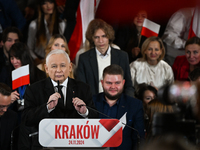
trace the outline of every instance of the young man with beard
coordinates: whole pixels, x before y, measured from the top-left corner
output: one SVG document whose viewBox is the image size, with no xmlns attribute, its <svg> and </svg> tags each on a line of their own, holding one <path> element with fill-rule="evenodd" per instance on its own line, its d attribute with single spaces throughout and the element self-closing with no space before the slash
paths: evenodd
<svg viewBox="0 0 200 150">
<path fill-rule="evenodd" d="M 144 125 L 143 108 L 142 101 L 136 99 L 127 95 L 123 94 L 123 90 L 125 81 L 123 78 L 123 70 L 120 66 L 113 64 L 104 69 L 103 72 L 103 80 L 101 80 L 102 85 L 104 92 L 98 94 L 92 97 L 95 104 L 96 109 L 103 114 L 99 114 L 99 118 L 108 118 L 107 116 L 111 117 L 109 118 L 113 118 L 120 119 L 126 112 L 126 125 L 124 129 L 123 130 L 123 138 L 122 143 L 119 147 L 115 148 L 110 148 L 112 149 L 125 150 L 123 149 L 129 150 L 136 149 L 137 147 L 138 138 L 139 136 L 141 140 L 142 139 L 144 138 Z"/>
<path fill-rule="evenodd" d="M 0 83 L 0 149 L 3 150 L 10 150 L 11 148 L 11 135 L 13 131 L 17 126 L 18 119 L 17 117 L 17 113 L 9 109 L 8 108 L 11 102 L 11 89 L 6 85 L 2 83 Z"/>
</svg>

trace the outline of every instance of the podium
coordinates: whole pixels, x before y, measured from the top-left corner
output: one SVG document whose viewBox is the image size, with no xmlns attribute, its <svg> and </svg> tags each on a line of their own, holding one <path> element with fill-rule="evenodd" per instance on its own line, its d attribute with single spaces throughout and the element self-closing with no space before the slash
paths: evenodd
<svg viewBox="0 0 200 150">
<path fill-rule="evenodd" d="M 109 147 L 118 147 L 122 142 L 122 123 L 117 119 L 43 119 L 39 124 L 39 142 L 43 147 L 47 147 L 56 149 L 61 150 L 67 149 L 72 150 L 91 150 L 95 149 L 105 150 L 109 150 Z"/>
</svg>

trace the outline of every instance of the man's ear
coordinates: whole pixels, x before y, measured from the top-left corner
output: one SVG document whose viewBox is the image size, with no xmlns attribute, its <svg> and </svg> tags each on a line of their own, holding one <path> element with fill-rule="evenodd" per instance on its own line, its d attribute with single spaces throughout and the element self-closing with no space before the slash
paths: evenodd
<svg viewBox="0 0 200 150">
<path fill-rule="evenodd" d="M 123 79 L 123 87 L 125 83 L 125 79 Z"/>
<path fill-rule="evenodd" d="M 103 80 L 101 80 L 101 83 L 103 87 Z"/>
<path fill-rule="evenodd" d="M 0 44 L 0 48 L 2 48 L 4 45 L 3 41 L 1 40 Z"/>
<path fill-rule="evenodd" d="M 45 71 L 48 75 L 48 68 L 47 64 L 44 64 Z"/>
</svg>

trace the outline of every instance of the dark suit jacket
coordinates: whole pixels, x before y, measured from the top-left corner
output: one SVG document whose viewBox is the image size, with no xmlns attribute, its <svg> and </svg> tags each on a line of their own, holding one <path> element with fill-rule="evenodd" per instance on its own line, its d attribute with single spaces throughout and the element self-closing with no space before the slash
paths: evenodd
<svg viewBox="0 0 200 150">
<path fill-rule="evenodd" d="M 17 127 L 18 121 L 17 113 L 16 113 L 13 111 L 9 109 L 8 109 L 1 118 L 0 123 L 0 149 L 3 150 L 10 150 L 11 142 L 11 134 L 13 130 Z"/>
<path fill-rule="evenodd" d="M 77 79 L 82 81 L 90 85 L 91 86 L 92 94 L 94 95 L 99 93 L 99 80 L 98 67 L 96 53 L 95 48 L 92 49 L 80 55 L 79 60 L 77 71 Z M 122 68 L 124 72 L 124 78 L 126 81 L 124 87 L 124 91 L 127 95 L 134 96 L 134 89 L 132 85 L 131 76 L 130 72 L 128 56 L 126 52 L 119 50 L 115 49 L 111 47 L 111 64 L 116 64 L 122 67 Z"/>
<path fill-rule="evenodd" d="M 94 105 L 92 99 L 92 95 L 90 91 L 90 89 L 88 85 L 82 82 L 74 80 L 75 79 L 68 78 L 67 93 L 67 98 L 66 107 L 61 107 L 57 105 L 53 111 L 49 113 L 48 113 L 46 104 L 50 96 L 54 93 L 55 93 L 53 85 L 50 78 L 49 78 L 42 80 L 31 85 L 32 86 L 27 87 L 24 98 L 25 99 L 24 118 L 23 116 L 26 125 L 29 126 L 38 126 L 39 123 L 42 119 L 47 118 L 83 118 L 77 112 L 74 107 L 72 103 L 72 99 L 73 97 L 77 97 L 83 100 L 86 104 L 87 105 L 94 108 Z M 96 113 L 91 110 L 89 110 L 89 118 L 92 117 L 96 117 L 98 113 Z"/>
<path fill-rule="evenodd" d="M 45 118 L 83 118 L 75 109 L 72 103 L 72 99 L 73 97 L 77 97 L 81 99 L 85 102 L 87 106 L 94 108 L 94 104 L 92 100 L 92 93 L 91 93 L 89 85 L 86 84 L 80 81 L 77 81 L 73 79 L 69 78 L 68 79 L 67 92 L 67 96 L 66 107 L 62 107 L 58 105 L 55 108 L 52 112 L 48 113 L 46 104 L 50 96 L 54 93 L 55 93 L 53 85 L 50 78 L 49 78 L 42 80 L 31 85 L 31 86 L 27 87 L 24 97 L 25 101 L 25 106 L 22 118 L 22 121 L 24 121 L 26 126 L 31 126 L 36 129 L 38 128 L 38 125 L 41 120 Z M 97 118 L 98 114 L 94 111 L 89 109 L 89 113 L 88 118 Z M 38 144 L 39 145 L 38 141 L 34 141 L 38 139 L 34 139 L 32 147 L 35 147 L 40 148 L 36 145 Z"/>
<path fill-rule="evenodd" d="M 120 119 L 127 111 L 126 118 L 126 124 L 131 127 L 137 130 L 141 139 L 144 139 L 144 121 L 143 108 L 142 101 L 139 100 L 128 96 L 123 94 L 122 94 L 120 98 L 119 99 L 119 103 L 117 115 L 117 119 Z M 120 150 L 127 150 L 136 149 L 137 145 L 137 132 L 130 128 L 126 126 L 125 127 L 123 130 L 123 139 L 122 144 L 117 148 Z M 93 96 L 93 100 L 96 108 L 98 111 L 103 112 L 103 108 L 104 93 L 100 93 L 100 94 Z M 104 115 L 100 114 L 99 113 L 99 118 L 106 118 Z"/>
</svg>

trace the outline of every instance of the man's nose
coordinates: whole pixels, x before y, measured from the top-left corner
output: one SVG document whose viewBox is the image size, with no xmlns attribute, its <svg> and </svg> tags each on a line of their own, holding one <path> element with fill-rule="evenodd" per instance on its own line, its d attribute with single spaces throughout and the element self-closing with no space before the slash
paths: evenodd
<svg viewBox="0 0 200 150">
<path fill-rule="evenodd" d="M 59 65 L 57 68 L 58 73 L 59 72 L 61 71 L 61 67 Z"/>
<path fill-rule="evenodd" d="M 99 42 L 102 42 L 103 40 L 103 38 L 101 36 L 99 39 Z"/>
<path fill-rule="evenodd" d="M 5 113 L 7 111 L 7 107 L 3 107 L 2 109 Z"/>
<path fill-rule="evenodd" d="M 13 60 L 14 63 L 17 63 L 17 59 L 15 57 Z"/>
</svg>

